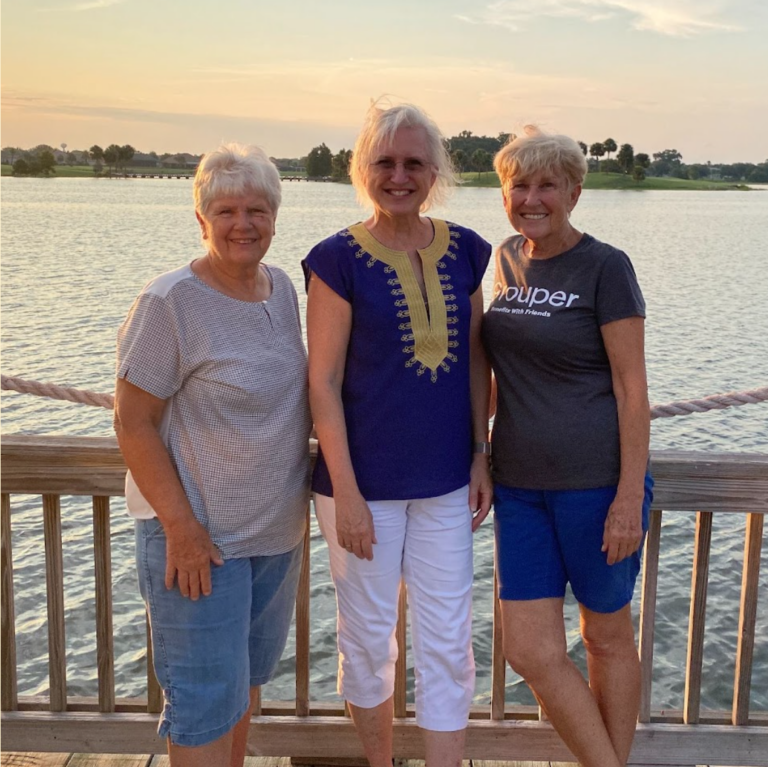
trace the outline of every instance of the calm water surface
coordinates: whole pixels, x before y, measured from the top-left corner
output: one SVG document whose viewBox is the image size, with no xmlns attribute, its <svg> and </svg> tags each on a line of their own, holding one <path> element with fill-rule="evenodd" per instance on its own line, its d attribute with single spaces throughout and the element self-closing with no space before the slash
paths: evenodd
<svg viewBox="0 0 768 767">
<path fill-rule="evenodd" d="M 202 254 L 188 180 L 3 179 L 2 188 L 2 349 L 4 374 L 102 391 L 113 390 L 114 334 L 140 288 L 152 277 Z M 648 304 L 647 351 L 651 401 L 658 403 L 768 385 L 768 279 L 764 262 L 768 248 L 768 192 L 658 192 L 586 191 L 574 213 L 574 225 L 630 253 Z M 653 699 L 653 707 L 680 708 L 682 699 L 693 538 L 693 514 L 666 515 L 663 524 Z M 745 518 L 738 515 L 715 516 L 705 648 L 703 707 L 728 709 L 732 693 Z M 48 689 L 41 502 L 39 498 L 13 498 L 13 532 L 20 694 L 44 694 Z M 66 499 L 63 520 L 69 694 L 96 694 L 91 513 L 88 499 Z M 283 267 L 294 280 L 304 305 L 300 260 L 316 241 L 363 217 L 350 186 L 286 182 L 276 235 L 266 261 Z M 121 514 L 123 499 L 116 499 L 113 529 L 114 627 L 118 696 L 141 695 L 144 675 L 144 617 L 134 576 L 132 523 Z M 768 452 L 768 405 L 654 421 L 652 447 L 690 450 Z M 2 396 L 3 433 L 111 435 L 109 411 L 4 392 Z M 312 541 L 312 697 L 335 700 L 335 623 L 333 597 L 323 545 L 315 526 Z M 477 703 L 490 700 L 492 532 L 488 523 L 476 535 L 475 646 L 478 664 Z M 462 189 L 438 215 L 471 227 L 495 245 L 511 233 L 496 189 Z M 768 709 L 768 567 L 762 569 L 752 696 L 753 708 Z M 292 637 L 277 678 L 264 692 L 268 699 L 292 699 Z M 578 663 L 583 663 L 574 604 L 568 604 L 568 639 Z M 508 702 L 534 702 L 526 687 L 508 670 Z M 489 270 L 484 285 L 489 296 L 493 270 Z"/>
</svg>

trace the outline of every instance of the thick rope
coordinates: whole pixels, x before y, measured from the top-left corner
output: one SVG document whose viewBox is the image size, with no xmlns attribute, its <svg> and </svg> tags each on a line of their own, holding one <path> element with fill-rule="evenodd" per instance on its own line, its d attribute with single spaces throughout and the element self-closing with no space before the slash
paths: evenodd
<svg viewBox="0 0 768 767">
<path fill-rule="evenodd" d="M 95 392 L 33 381 L 2 375 L 0 379 L 1 389 L 45 397 L 112 409 L 114 405 L 114 397 L 109 394 Z"/>
<path fill-rule="evenodd" d="M 754 390 L 713 395 L 699 399 L 673 402 L 663 405 L 652 405 L 651 410 L 651 419 L 665 418 L 728 408 L 768 401 L 768 387 L 763 387 Z M 114 405 L 114 399 L 112 395 L 33 381 L 1 375 L 1 389 L 6 390 L 63 400 L 111 409 Z"/>
</svg>

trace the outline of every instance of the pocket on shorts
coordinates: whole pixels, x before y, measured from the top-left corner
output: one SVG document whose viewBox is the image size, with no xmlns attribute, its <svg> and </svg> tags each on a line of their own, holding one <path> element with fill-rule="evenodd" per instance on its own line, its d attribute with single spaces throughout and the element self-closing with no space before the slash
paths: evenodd
<svg viewBox="0 0 768 767">
<path fill-rule="evenodd" d="M 160 536 L 165 537 L 164 529 L 158 517 L 156 517 L 142 521 L 143 530 L 143 534 L 145 542 L 149 542 Z"/>
</svg>

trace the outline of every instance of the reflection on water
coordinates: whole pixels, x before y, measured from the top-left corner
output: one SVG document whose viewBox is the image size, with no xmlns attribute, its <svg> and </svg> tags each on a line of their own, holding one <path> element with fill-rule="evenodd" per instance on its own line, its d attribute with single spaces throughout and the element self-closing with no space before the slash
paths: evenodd
<svg viewBox="0 0 768 767">
<path fill-rule="evenodd" d="M 2 179 L 2 349 L 5 374 L 111 392 L 115 331 L 145 281 L 202 253 L 192 207 L 190 182 L 180 180 Z M 651 401 L 658 403 L 768 384 L 768 283 L 763 262 L 768 243 L 768 194 L 757 192 L 636 192 L 585 191 L 572 218 L 576 226 L 629 252 L 648 304 L 647 349 Z M 691 514 L 667 515 L 663 523 L 654 668 L 653 706 L 679 709 L 683 690 L 694 520 Z M 715 515 L 705 649 L 703 707 L 728 709 L 732 694 L 744 525 L 742 515 Z M 14 497 L 13 532 L 20 693 L 41 694 L 48 690 L 41 499 Z M 63 523 L 69 694 L 96 694 L 91 512 L 89 499 L 63 499 Z M 284 268 L 296 283 L 304 308 L 300 259 L 320 239 L 363 217 L 350 186 L 286 183 L 275 237 L 267 260 Z M 132 524 L 122 513 L 123 499 L 113 499 L 113 556 L 114 629 L 118 696 L 141 695 L 144 682 L 144 619 L 134 575 Z M 767 405 L 654 421 L 652 447 L 707 451 L 768 451 Z M 109 411 L 10 393 L 2 393 L 3 432 L 110 435 Z M 312 697 L 335 700 L 335 615 L 326 555 L 317 528 L 312 529 Z M 488 523 L 476 534 L 475 647 L 478 669 L 477 702 L 490 700 L 492 529 Z M 473 228 L 495 245 L 511 233 L 496 189 L 463 189 L 437 214 Z M 768 577 L 763 567 L 751 705 L 768 710 Z M 265 691 L 265 697 L 292 699 L 293 637 L 274 680 Z M 568 644 L 583 667 L 575 606 L 568 603 Z M 508 701 L 533 703 L 527 688 L 508 670 Z M 493 277 L 490 269 L 483 284 L 489 296 Z"/>
</svg>

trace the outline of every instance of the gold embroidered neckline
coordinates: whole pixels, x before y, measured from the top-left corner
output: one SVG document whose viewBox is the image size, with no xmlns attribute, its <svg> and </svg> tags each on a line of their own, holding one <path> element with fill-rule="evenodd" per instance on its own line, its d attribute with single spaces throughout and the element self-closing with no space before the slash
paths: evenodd
<svg viewBox="0 0 768 767">
<path fill-rule="evenodd" d="M 367 252 L 388 265 L 395 266 L 395 261 L 404 258 L 408 258 L 407 252 L 392 249 L 380 243 L 370 231 L 365 227 L 364 223 L 361 222 L 349 227 L 349 231 L 355 239 Z M 428 261 L 436 263 L 445 253 L 450 243 L 450 231 L 446 222 L 438 219 L 429 219 L 434 229 L 434 236 L 432 242 L 425 248 L 417 250 L 421 256 L 423 262 Z"/>
<path fill-rule="evenodd" d="M 434 239 L 425 249 L 417 249 L 421 259 L 429 313 L 426 308 L 421 289 L 417 280 L 407 252 L 390 249 L 379 242 L 361 222 L 349 228 L 349 232 L 361 247 L 372 256 L 395 270 L 401 289 L 393 291 L 393 294 L 402 294 L 407 305 L 413 333 L 413 353 L 415 360 L 432 371 L 432 380 L 436 380 L 436 371 L 448 355 L 448 345 L 447 308 L 437 264 L 446 253 L 450 245 L 450 231 L 446 222 L 438 219 L 430 219 L 434 229 Z"/>
</svg>

